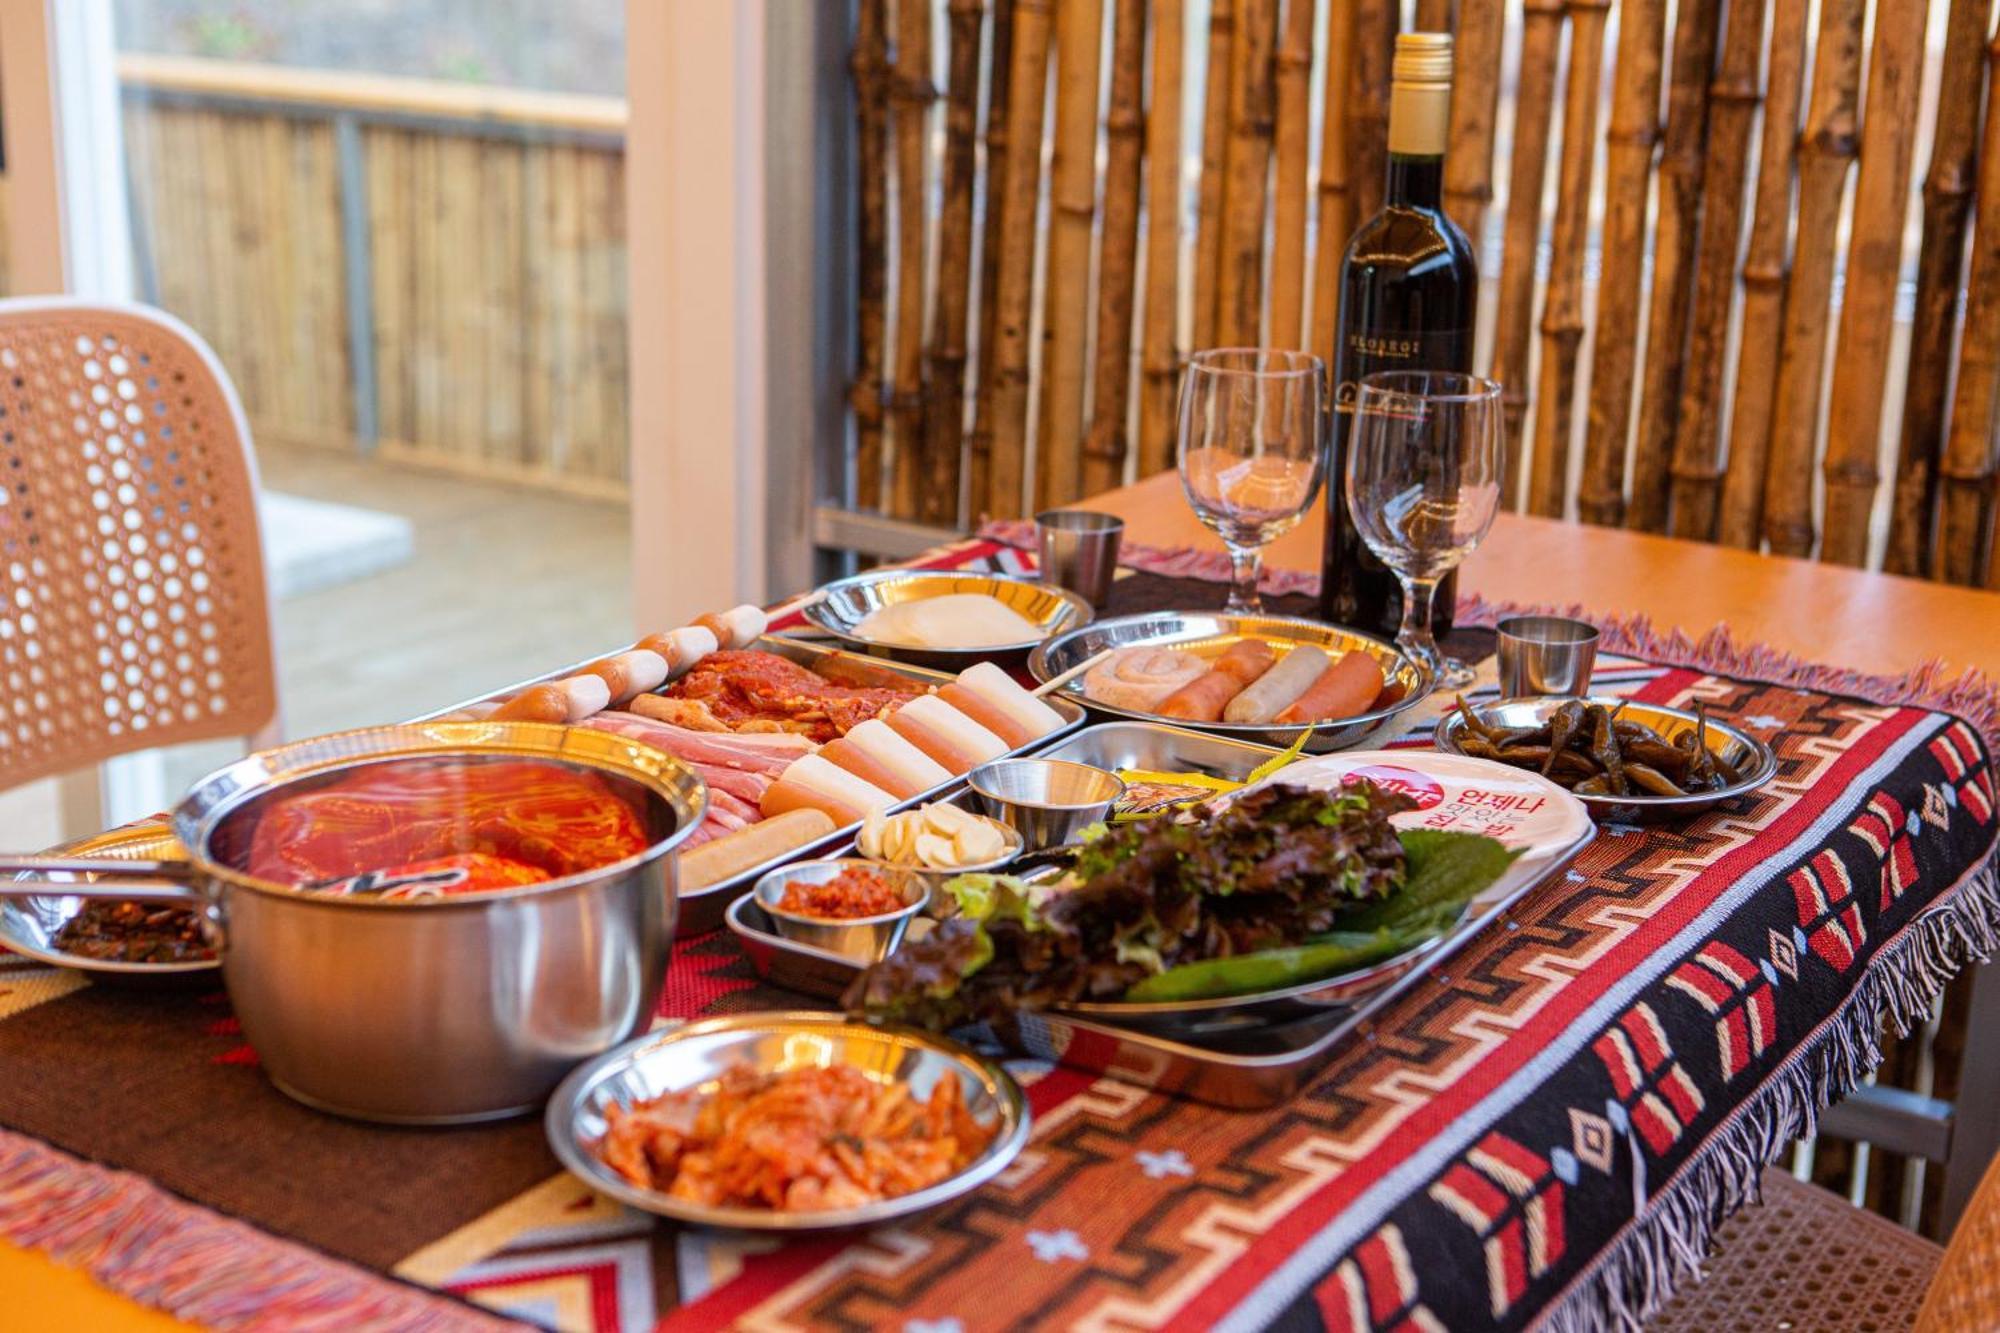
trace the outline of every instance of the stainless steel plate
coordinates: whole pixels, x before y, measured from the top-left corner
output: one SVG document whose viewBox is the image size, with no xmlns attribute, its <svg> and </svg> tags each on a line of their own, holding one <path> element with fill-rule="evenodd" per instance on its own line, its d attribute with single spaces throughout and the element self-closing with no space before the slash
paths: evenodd
<svg viewBox="0 0 2000 1333">
<path fill-rule="evenodd" d="M 982 661 L 1019 662 L 1030 649 L 1056 635 L 1090 622 L 1094 609 L 1081 597 L 1064 589 L 1022 579 L 979 573 L 893 569 L 867 572 L 828 584 L 801 612 L 808 623 L 854 650 L 881 657 L 955 671 Z M 965 649 L 925 649 L 885 643 L 858 635 L 855 628 L 870 614 L 887 606 L 950 594 L 984 594 L 992 596 L 1041 628 L 1037 636 L 1023 641 Z"/>
<path fill-rule="evenodd" d="M 1710 717 L 1706 725 L 1708 747 L 1741 773 L 1741 780 L 1721 790 L 1680 796 L 1638 796 L 1616 797 L 1574 794 L 1598 819 L 1620 821 L 1657 821 L 1692 816 L 1761 787 L 1777 774 L 1777 759 L 1770 745 L 1737 727 Z M 1671 741 L 1695 731 L 1699 720 L 1695 713 L 1661 705 L 1613 698 L 1587 698 L 1581 701 L 1620 710 L 1619 717 L 1646 725 Z M 1496 727 L 1515 728 L 1542 726 L 1567 699 L 1544 697 L 1506 700 L 1473 706 L 1480 720 Z M 1460 739 L 1468 725 L 1455 708 L 1440 719 L 1433 734 L 1438 749 L 1463 755 Z"/>
<path fill-rule="evenodd" d="M 640 1209 L 696 1225 L 753 1230 L 793 1232 L 867 1226 L 922 1211 L 966 1194 L 1002 1171 L 1026 1143 L 1032 1122 L 1024 1094 L 1003 1068 L 952 1040 L 908 1028 L 868 1025 L 820 1012 L 779 1012 L 705 1020 L 631 1041 L 576 1069 L 553 1094 L 544 1122 L 552 1149 L 565 1166 L 596 1189 Z M 704 1086 L 734 1065 L 774 1072 L 844 1063 L 855 1065 L 874 1080 L 904 1082 L 918 1098 L 927 1097 L 940 1078 L 959 1078 L 969 1113 L 997 1131 L 983 1154 L 954 1177 L 919 1191 L 849 1209 L 786 1213 L 759 1209 L 707 1207 L 633 1185 L 599 1159 L 593 1147 L 605 1132 L 604 1108 Z"/>
<path fill-rule="evenodd" d="M 681 934 L 686 936 L 721 927 L 727 905 L 747 892 L 765 872 L 785 864 L 815 856 L 852 854 L 845 850 L 835 852 L 828 849 L 850 847 L 861 825 L 857 822 L 838 829 L 819 842 L 783 853 L 709 886 L 681 893 Z M 952 676 L 934 670 L 876 659 L 773 634 L 757 641 L 752 647 L 784 657 L 823 674 L 834 673 L 845 679 L 860 676 L 893 676 L 934 688 L 948 682 Z M 1008 753 L 1012 755 L 1033 752 L 1083 725 L 1085 710 L 1073 701 L 1057 698 L 1048 701 L 1064 719 L 1063 728 Z M 964 782 L 960 775 L 889 808 L 896 811 L 936 799 Z"/>
<path fill-rule="evenodd" d="M 1030 653 L 1028 667 L 1038 680 L 1048 681 L 1105 650 L 1135 646 L 1174 647 L 1212 658 L 1243 638 L 1262 638 L 1283 652 L 1300 643 L 1325 649 L 1333 658 L 1353 649 L 1368 652 L 1381 662 L 1387 683 L 1404 687 L 1404 696 L 1393 705 L 1348 718 L 1286 726 L 1188 722 L 1102 704 L 1084 696 L 1082 678 L 1071 681 L 1053 696 L 1080 703 L 1095 714 L 1186 727 L 1252 743 L 1288 748 L 1306 733 L 1306 751 L 1316 753 L 1362 747 L 1378 739 L 1430 692 L 1428 675 L 1391 643 L 1362 632 L 1294 617 L 1165 611 L 1103 620 L 1056 636 Z"/>
<path fill-rule="evenodd" d="M 123 962 L 84 957 L 61 949 L 54 940 L 58 931 L 85 906 L 85 900 L 76 896 L 49 894 L 23 898 L 0 898 L 0 947 L 49 964 L 74 969 L 106 982 L 151 983 L 197 981 L 219 969 L 220 958 L 172 963 Z M 150 822 L 109 831 L 53 849 L 55 855 L 132 860 L 181 860 L 186 856 L 183 848 L 164 824 Z"/>
</svg>

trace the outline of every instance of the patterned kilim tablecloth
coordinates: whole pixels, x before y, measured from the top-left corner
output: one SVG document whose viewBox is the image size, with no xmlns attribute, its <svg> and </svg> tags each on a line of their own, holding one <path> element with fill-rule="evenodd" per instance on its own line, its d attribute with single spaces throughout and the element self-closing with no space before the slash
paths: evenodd
<svg viewBox="0 0 2000 1333">
<path fill-rule="evenodd" d="M 1776 743 L 1781 775 L 1742 807 L 1666 828 L 1608 825 L 1579 861 L 1393 1006 L 1288 1105 L 1233 1113 L 1035 1062 L 1014 1062 L 1036 1112 L 1032 1144 L 995 1184 L 905 1226 L 795 1244 L 679 1231 L 605 1201 L 557 1170 L 533 1122 L 461 1131 L 388 1130 L 325 1118 L 285 1101 L 261 1079 L 220 994 L 122 993 L 0 958 L 0 1235 L 86 1267 L 108 1285 L 202 1323 L 451 1328 L 489 1325 L 479 1307 L 563 1329 L 881 1327 L 928 1333 L 1037 1324 L 1106 1329 L 1280 1326 L 1353 1330 L 1610 1326 L 1643 1315 L 1691 1270 L 1711 1227 L 1754 1188 L 1755 1174 L 1875 1061 L 1881 1026 L 1922 1019 L 1953 972 L 1996 942 L 1994 697 L 1982 687 L 1856 679 L 1710 640 L 1662 639 L 1612 626 L 1597 688 L 1672 705 L 1697 701 Z M 759 983 L 727 935 L 711 934 L 678 946 L 662 1015 L 669 1019 L 800 1003 Z M 1221 591 L 1168 559 L 1140 559 L 1156 571 L 1122 580 L 1110 610 L 1217 603 Z M 1021 552 L 970 541 L 934 562 L 1022 568 Z"/>
</svg>

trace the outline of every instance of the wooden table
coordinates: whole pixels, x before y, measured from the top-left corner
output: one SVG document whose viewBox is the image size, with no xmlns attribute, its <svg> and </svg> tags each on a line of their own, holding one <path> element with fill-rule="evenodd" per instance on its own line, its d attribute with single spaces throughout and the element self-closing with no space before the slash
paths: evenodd
<svg viewBox="0 0 2000 1333">
<path fill-rule="evenodd" d="M 1647 613 L 1658 627 L 1700 632 L 1725 622 L 1741 642 L 1762 642 L 1810 660 L 1884 674 L 1904 672 L 1936 657 L 1957 671 L 1970 667 L 2000 676 L 2000 594 L 1635 533 L 1506 513 L 1463 569 L 1460 588 L 1499 602 L 1580 604 L 1596 614 Z M 1085 505 L 1125 517 L 1128 541 L 1221 550 L 1219 541 L 1193 517 L 1174 474 L 1166 473 L 1094 499 Z M 1267 561 L 1281 568 L 1318 569 L 1323 531 L 1317 507 L 1312 517 L 1267 549 Z"/>
<path fill-rule="evenodd" d="M 2000 673 L 2000 595 L 1637 534 L 1505 514 L 1466 568 L 1461 588 L 1496 601 L 1578 603 L 1597 613 L 1647 612 L 1658 626 L 1699 632 L 1726 622 L 1742 642 L 1759 641 L 1809 659 L 1879 673 L 1900 673 L 1937 657 L 1953 668 Z M 7 1292 L 13 1328 L 38 1329 L 150 1330 L 182 1327 L 34 1254 L 0 1244 L 0 1291 Z M 1192 516 L 1173 474 L 1164 474 L 1086 502 L 1127 519 L 1127 540 L 1157 546 L 1194 546 L 1219 550 L 1221 544 Z M 1309 569 L 1318 567 L 1322 529 L 1317 513 L 1267 553 L 1275 566 Z"/>
</svg>

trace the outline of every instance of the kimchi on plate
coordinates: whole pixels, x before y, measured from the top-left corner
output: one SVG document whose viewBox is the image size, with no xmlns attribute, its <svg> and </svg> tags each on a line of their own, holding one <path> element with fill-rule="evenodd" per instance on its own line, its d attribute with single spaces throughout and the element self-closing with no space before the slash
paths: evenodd
<svg viewBox="0 0 2000 1333">
<path fill-rule="evenodd" d="M 768 1072 L 736 1065 L 702 1088 L 672 1092 L 627 1106 L 614 1102 L 605 1107 L 607 1129 L 596 1149 L 604 1162 L 633 1185 L 705 1207 L 767 1209 L 778 1212 L 820 1212 L 857 1207 L 926 1189 L 962 1171 L 984 1152 L 997 1130 L 981 1125 L 966 1107 L 959 1079 L 940 1077 L 927 1098 L 919 1100 L 904 1082 L 877 1080 L 850 1064 Z"/>
</svg>

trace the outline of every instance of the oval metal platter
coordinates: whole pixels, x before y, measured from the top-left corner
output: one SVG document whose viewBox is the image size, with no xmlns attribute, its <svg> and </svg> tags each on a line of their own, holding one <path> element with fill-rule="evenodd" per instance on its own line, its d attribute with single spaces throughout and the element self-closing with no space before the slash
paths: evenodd
<svg viewBox="0 0 2000 1333">
<path fill-rule="evenodd" d="M 219 957 L 178 962 L 130 962 L 89 957 L 64 950 L 56 941 L 57 934 L 87 904 L 84 898 L 56 893 L 46 893 L 24 898 L 0 898 L 0 947 L 40 961 L 86 973 L 97 981 L 140 984 L 198 981 L 220 968 Z M 164 823 L 147 822 L 108 831 L 54 849 L 58 855 L 135 860 L 180 860 L 186 856 L 180 844 Z"/>
<path fill-rule="evenodd" d="M 1191 722 L 1105 704 L 1086 697 L 1081 677 L 1069 682 L 1056 692 L 1099 715 L 1166 724 L 1282 749 L 1290 748 L 1304 734 L 1306 752 L 1321 753 L 1360 747 L 1379 740 L 1430 693 L 1430 677 L 1392 643 L 1362 632 L 1294 617 L 1203 612 L 1164 611 L 1102 620 L 1056 636 L 1030 653 L 1027 666 L 1039 681 L 1049 681 L 1108 649 L 1135 647 L 1177 648 L 1212 659 L 1243 638 L 1261 638 L 1282 652 L 1302 643 L 1318 647 L 1334 658 L 1353 650 L 1365 651 L 1381 662 L 1386 681 L 1406 691 L 1394 704 L 1345 718 L 1289 726 Z"/>
<path fill-rule="evenodd" d="M 1015 1080 L 998 1064 L 949 1039 L 909 1028 L 863 1024 L 832 1013 L 806 1011 L 750 1014 L 700 1021 L 631 1041 L 575 1069 L 551 1097 L 544 1124 L 552 1148 L 565 1167 L 598 1190 L 642 1210 L 695 1225 L 745 1230 L 796 1232 L 862 1227 L 913 1214 L 968 1194 L 1003 1170 L 1025 1145 L 1032 1125 L 1027 1100 Z M 708 1085 L 731 1066 L 773 1071 L 851 1063 L 875 1080 L 904 1083 L 917 1098 L 927 1097 L 939 1078 L 959 1078 L 968 1112 L 996 1131 L 983 1153 L 960 1172 L 928 1188 L 854 1207 L 807 1212 L 707 1206 L 634 1185 L 600 1159 L 593 1147 L 606 1131 L 605 1108 Z"/>
<path fill-rule="evenodd" d="M 871 655 L 955 672 L 982 661 L 1018 664 L 1028 652 L 1051 637 L 1090 622 L 1094 613 L 1088 601 L 1065 589 L 1028 580 L 982 573 L 893 569 L 866 572 L 828 584 L 800 612 L 815 629 L 854 650 Z M 969 648 L 924 648 L 883 642 L 857 634 L 857 627 L 868 615 L 891 605 L 951 594 L 984 594 L 995 598 L 1040 629 L 1035 637 L 1016 642 Z"/>
<path fill-rule="evenodd" d="M 1776 754 L 1770 745 L 1735 726 L 1710 717 L 1706 719 L 1706 741 L 1710 750 L 1724 759 L 1741 775 L 1740 780 L 1720 789 L 1677 796 L 1609 796 L 1572 792 L 1598 819 L 1618 821 L 1660 821 L 1696 815 L 1766 785 L 1777 772 Z M 1662 705 L 1606 697 L 1577 700 L 1614 710 L 1618 717 L 1648 726 L 1671 742 L 1696 730 L 1701 721 L 1695 713 Z M 1545 725 L 1558 707 L 1573 700 L 1553 696 L 1473 704 L 1474 712 L 1483 723 L 1499 728 L 1530 728 Z M 1469 724 L 1454 708 L 1440 719 L 1433 735 L 1441 751 L 1463 755 L 1462 740 Z"/>
</svg>

